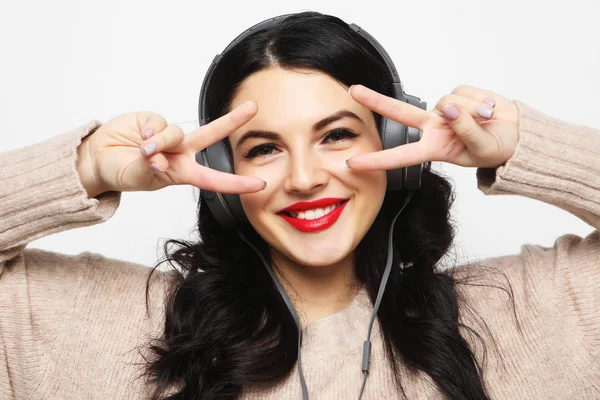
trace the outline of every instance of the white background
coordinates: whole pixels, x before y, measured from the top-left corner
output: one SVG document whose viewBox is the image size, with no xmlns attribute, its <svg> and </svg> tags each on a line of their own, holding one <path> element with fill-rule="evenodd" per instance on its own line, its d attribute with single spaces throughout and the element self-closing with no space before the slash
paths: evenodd
<svg viewBox="0 0 600 400">
<path fill-rule="evenodd" d="M 92 119 L 107 120 L 126 111 L 145 110 L 160 112 L 169 122 L 196 121 L 197 99 L 203 76 L 212 58 L 243 30 L 264 19 L 284 13 L 313 10 L 334 15 L 361 26 L 379 40 L 394 60 L 407 93 L 416 95 L 434 106 L 438 99 L 462 83 L 483 87 L 513 99 L 519 99 L 546 113 L 565 120 L 600 128 L 599 97 L 600 8 L 597 0 L 545 1 L 508 0 L 498 1 L 377 1 L 359 2 L 318 0 L 297 2 L 269 1 L 235 2 L 227 1 L 131 1 L 115 0 L 93 1 L 0 1 L 0 152 L 42 141 Z M 557 236 L 567 233 L 585 235 L 593 229 L 570 214 L 552 206 L 516 196 L 485 196 L 476 189 L 475 170 L 446 165 L 437 165 L 455 181 L 457 198 L 453 214 L 459 229 L 457 240 L 459 261 L 518 252 L 524 242 L 551 246 Z M 113 218 L 103 224 L 59 233 L 33 242 L 30 246 L 71 254 L 87 250 L 152 266 L 158 256 L 157 245 L 165 238 L 189 238 L 195 224 L 196 191 L 189 187 L 170 187 L 157 192 L 123 193 L 122 203 Z M 193 129 L 194 122 L 182 125 L 187 132 Z"/>
</svg>

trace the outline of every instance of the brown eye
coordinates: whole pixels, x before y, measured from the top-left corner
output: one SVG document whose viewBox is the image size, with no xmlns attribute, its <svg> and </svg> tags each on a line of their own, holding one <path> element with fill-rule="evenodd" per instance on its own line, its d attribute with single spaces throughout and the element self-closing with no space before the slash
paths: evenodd
<svg viewBox="0 0 600 400">
<path fill-rule="evenodd" d="M 335 143 L 338 142 L 342 141 L 346 139 L 351 139 L 355 138 L 359 135 L 346 129 L 339 128 L 341 129 L 336 129 L 331 131 L 325 136 L 324 141 L 325 142 Z"/>
<path fill-rule="evenodd" d="M 264 144 L 254 147 L 247 152 L 244 156 L 246 158 L 251 158 L 268 156 L 272 155 L 275 150 L 277 150 L 277 148 L 274 144 L 270 143 L 266 144 Z"/>
</svg>

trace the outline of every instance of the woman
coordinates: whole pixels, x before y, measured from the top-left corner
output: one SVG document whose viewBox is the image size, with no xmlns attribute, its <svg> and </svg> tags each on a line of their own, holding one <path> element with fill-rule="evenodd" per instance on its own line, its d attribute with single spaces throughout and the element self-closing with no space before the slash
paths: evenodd
<svg viewBox="0 0 600 400">
<path fill-rule="evenodd" d="M 599 394 L 599 231 L 583 239 L 569 234 L 558 239 L 554 247 L 524 246 L 522 253 L 440 272 L 438 262 L 452 243 L 453 230 L 448 217 L 452 196 L 450 183 L 429 169 L 427 161 L 444 161 L 478 169 L 479 187 L 486 193 L 517 193 L 561 206 L 596 227 L 600 226 L 598 131 L 555 120 L 519 103 L 482 89 L 462 86 L 441 99 L 430 113 L 389 97 L 392 93 L 390 73 L 374 49 L 338 18 L 303 12 L 249 36 L 223 58 L 209 90 L 209 114 L 219 118 L 188 136 L 155 113 L 127 113 L 102 125 L 94 121 L 52 140 L 1 155 L 2 213 L 0 234 L 2 303 L 0 323 L 0 393 L 7 398 L 299 398 L 298 331 L 293 316 L 261 261 L 264 254 L 297 309 L 302 329 L 302 366 L 310 398 L 352 398 L 358 394 L 364 377 L 359 364 L 374 302 L 385 272 L 390 222 L 401 210 L 393 231 L 394 262 L 373 329 L 369 375 L 363 398 L 597 398 Z M 238 228 L 248 242 L 220 226 L 202 196 L 199 206 L 200 244 L 172 240 L 165 249 L 180 273 L 155 271 L 149 278 L 145 267 L 88 253 L 72 256 L 24 248 L 29 241 L 54 232 L 104 221 L 116 211 L 122 191 L 156 190 L 172 184 L 189 184 L 218 193 L 238 193 L 248 222 Z M 382 151 L 380 115 L 424 131 L 418 142 Z M 197 164 L 196 153 L 223 139 L 229 144 L 236 175 L 211 170 Z M 425 163 L 418 191 L 388 191 L 385 170 Z"/>
</svg>

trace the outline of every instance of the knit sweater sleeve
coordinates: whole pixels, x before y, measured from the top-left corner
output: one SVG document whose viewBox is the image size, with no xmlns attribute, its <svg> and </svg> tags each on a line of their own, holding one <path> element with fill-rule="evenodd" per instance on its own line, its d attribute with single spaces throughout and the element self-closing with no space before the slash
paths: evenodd
<svg viewBox="0 0 600 400">
<path fill-rule="evenodd" d="M 3 264 L 18 255 L 29 242 L 54 233 L 70 229 L 99 223 L 111 217 L 119 206 L 121 192 L 107 192 L 95 198 L 89 199 L 76 170 L 77 149 L 82 140 L 100 126 L 99 121 L 91 121 L 75 129 L 33 145 L 0 154 L 0 274 Z"/>
<path fill-rule="evenodd" d="M 80 398 L 93 399 L 108 398 L 147 399 L 143 380 L 137 380 L 143 360 L 137 350 L 161 330 L 164 275 L 157 271 L 149 281 L 150 268 L 88 252 L 75 255 L 26 248 L 31 241 L 54 233 L 100 223 L 110 218 L 118 207 L 122 195 L 118 192 L 108 192 L 89 199 L 76 170 L 77 146 L 100 125 L 97 121 L 92 121 L 73 130 L 30 146 L 0 154 L 0 399 Z M 146 282 L 148 286 L 148 310 L 146 306 Z"/>
<path fill-rule="evenodd" d="M 515 287 L 522 292 L 514 294 L 523 301 L 531 314 L 525 317 L 533 317 L 534 310 L 546 309 L 572 331 L 572 340 L 578 340 L 596 360 L 600 359 L 600 130 L 566 122 L 546 115 L 521 102 L 516 101 L 520 112 L 519 127 L 520 137 L 514 154 L 504 165 L 495 169 L 481 168 L 477 170 L 478 188 L 487 195 L 521 195 L 557 206 L 573 214 L 596 229 L 584 238 L 569 233 L 559 237 L 551 248 L 534 245 L 524 245 L 513 266 L 504 270 L 513 282 L 520 281 Z M 502 258 L 494 259 L 502 264 Z"/>
<path fill-rule="evenodd" d="M 521 102 L 516 101 L 520 113 L 519 126 L 520 137 L 515 152 L 506 164 L 495 169 L 479 168 L 477 174 L 479 190 L 488 195 L 499 194 L 518 194 L 555 205 L 575 215 L 596 229 L 600 229 L 600 130 L 565 122 L 542 113 Z"/>
</svg>

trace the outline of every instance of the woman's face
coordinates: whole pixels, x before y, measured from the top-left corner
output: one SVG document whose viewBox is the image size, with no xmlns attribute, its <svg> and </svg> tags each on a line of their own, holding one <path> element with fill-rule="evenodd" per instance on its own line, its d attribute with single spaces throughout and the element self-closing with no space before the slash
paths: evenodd
<svg viewBox="0 0 600 400">
<path fill-rule="evenodd" d="M 381 150 L 381 143 L 372 112 L 355 102 L 347 92 L 348 88 L 324 73 L 308 69 L 290 70 L 272 67 L 251 75 L 242 84 L 232 103 L 232 108 L 248 100 L 255 100 L 260 108 L 257 115 L 229 137 L 234 157 L 235 174 L 260 177 L 267 182 L 266 189 L 257 193 L 241 195 L 241 201 L 246 215 L 255 229 L 270 245 L 273 258 L 282 256 L 295 263 L 306 266 L 320 266 L 329 265 L 351 258 L 351 254 L 369 229 L 380 209 L 386 191 L 386 176 L 384 171 L 362 172 L 350 170 L 344 162 L 353 155 Z"/>
</svg>

